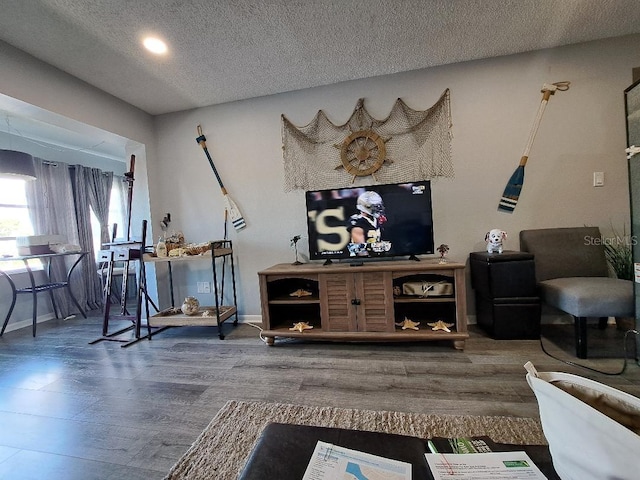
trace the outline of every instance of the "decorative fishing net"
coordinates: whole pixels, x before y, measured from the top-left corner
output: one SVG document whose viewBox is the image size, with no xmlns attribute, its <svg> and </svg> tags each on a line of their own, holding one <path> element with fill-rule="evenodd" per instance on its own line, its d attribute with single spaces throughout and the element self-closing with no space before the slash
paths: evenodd
<svg viewBox="0 0 640 480">
<path fill-rule="evenodd" d="M 409 182 L 444 177 L 453 178 L 454 172 L 451 151 L 451 130 L 450 93 L 447 88 L 433 107 L 423 111 L 413 110 L 400 99 L 396 101 L 388 117 L 383 120 L 374 119 L 364 107 L 364 99 L 359 99 L 353 113 L 344 125 L 334 125 L 321 109 L 307 126 L 297 127 L 282 114 L 282 129 L 284 172 L 285 176 L 284 191 L 329 189 L 347 187 L 355 182 L 355 177 L 343 168 L 340 148 L 345 139 L 354 132 L 370 129 L 384 140 L 386 147 L 386 161 L 373 176 L 373 180 L 379 183 Z M 370 181 L 372 177 L 362 177 Z"/>
</svg>

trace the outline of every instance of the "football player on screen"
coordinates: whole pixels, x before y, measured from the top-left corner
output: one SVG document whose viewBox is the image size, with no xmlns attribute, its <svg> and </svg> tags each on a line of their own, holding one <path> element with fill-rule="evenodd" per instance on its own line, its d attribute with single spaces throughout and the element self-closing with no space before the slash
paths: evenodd
<svg viewBox="0 0 640 480">
<path fill-rule="evenodd" d="M 372 254 L 380 254 L 387 251 L 391 248 L 391 243 L 382 241 L 382 234 L 383 226 L 387 219 L 385 215 L 384 206 L 382 198 L 377 192 L 371 191 L 366 191 L 357 198 L 356 207 L 358 212 L 350 217 L 347 229 L 351 238 L 348 247 L 351 256 L 369 256 Z"/>
</svg>

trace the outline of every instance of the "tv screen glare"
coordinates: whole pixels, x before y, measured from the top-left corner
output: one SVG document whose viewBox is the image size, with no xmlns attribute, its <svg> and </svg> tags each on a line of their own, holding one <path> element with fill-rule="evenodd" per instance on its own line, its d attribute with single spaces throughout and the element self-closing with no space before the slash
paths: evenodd
<svg viewBox="0 0 640 480">
<path fill-rule="evenodd" d="M 309 191 L 305 193 L 310 260 L 360 260 L 368 258 L 378 258 L 406 256 L 414 257 L 418 255 L 434 253 L 434 243 L 430 181 L 364 186 L 337 189 Z"/>
</svg>

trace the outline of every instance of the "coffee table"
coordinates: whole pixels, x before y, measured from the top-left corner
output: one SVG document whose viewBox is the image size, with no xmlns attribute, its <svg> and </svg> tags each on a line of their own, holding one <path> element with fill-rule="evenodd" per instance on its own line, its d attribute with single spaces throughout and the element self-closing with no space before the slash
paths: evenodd
<svg viewBox="0 0 640 480">
<path fill-rule="evenodd" d="M 347 448 L 406 462 L 412 464 L 412 480 L 432 479 L 424 454 L 428 451 L 425 439 L 410 436 L 336 428 L 270 423 L 265 428 L 255 445 L 239 478 L 241 480 L 263 480 L 267 478 L 282 480 L 299 480 L 303 477 L 318 440 Z M 505 445 L 505 450 L 524 450 L 549 480 L 560 480 L 553 468 L 549 451 L 547 446 L 533 445 L 519 446 Z"/>
</svg>

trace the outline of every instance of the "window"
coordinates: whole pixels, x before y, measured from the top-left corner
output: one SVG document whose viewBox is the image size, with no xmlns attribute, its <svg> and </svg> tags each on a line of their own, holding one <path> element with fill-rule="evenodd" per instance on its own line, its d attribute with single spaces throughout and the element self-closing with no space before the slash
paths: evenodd
<svg viewBox="0 0 640 480">
<path fill-rule="evenodd" d="M 0 178 L 0 255 L 5 256 L 13 256 L 18 254 L 15 239 L 19 236 L 28 236 L 34 234 L 29 214 L 25 190 L 25 185 L 26 181 L 23 179 L 10 179 Z M 24 264 L 20 261 L 16 262 L 9 262 L 3 263 L 2 268 L 7 269 L 23 268 Z"/>
<path fill-rule="evenodd" d="M 17 254 L 17 249 L 15 243 L 16 237 L 21 236 L 33 235 L 33 228 L 30 219 L 25 190 L 25 185 L 26 181 L 22 179 L 8 179 L 0 178 L 0 254 L 5 255 L 12 255 Z"/>
<path fill-rule="evenodd" d="M 15 237 L 35 235 L 29 214 L 25 187 L 26 181 L 22 179 L 10 179 L 0 178 L 0 256 L 14 256 L 18 254 Z M 123 235 L 125 213 L 122 182 L 115 176 L 110 199 L 109 222 L 110 227 L 109 232 L 111 234 L 111 227 L 115 222 L 118 226 L 119 237 Z M 99 224 L 95 215 L 91 212 L 92 233 L 94 241 L 94 247 L 96 254 L 101 249 Z M 3 270 L 10 270 L 24 268 L 22 260 L 15 262 L 3 262 L 2 266 Z"/>
<path fill-rule="evenodd" d="M 118 237 L 122 237 L 126 235 L 125 228 L 125 224 L 124 220 L 126 215 L 125 201 L 123 195 L 122 180 L 115 175 L 110 195 L 108 224 L 109 226 L 109 235 L 111 235 L 113 223 L 117 224 L 117 233 Z M 91 224 L 94 250 L 97 261 L 99 250 L 101 250 L 100 227 L 98 219 L 91 208 Z"/>
</svg>

